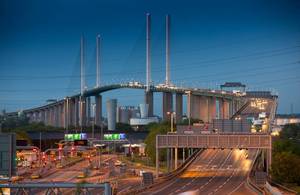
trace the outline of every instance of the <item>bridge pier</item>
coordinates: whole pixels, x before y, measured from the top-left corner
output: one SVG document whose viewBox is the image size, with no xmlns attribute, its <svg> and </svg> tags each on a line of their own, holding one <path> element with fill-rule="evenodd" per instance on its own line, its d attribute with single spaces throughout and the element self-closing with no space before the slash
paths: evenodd
<svg viewBox="0 0 300 195">
<path fill-rule="evenodd" d="M 223 101 L 223 109 L 224 119 L 229 119 L 230 111 L 229 113 L 230 109 L 230 105 L 229 100 L 225 99 Z"/>
<path fill-rule="evenodd" d="M 85 128 L 86 123 L 86 98 L 81 96 L 79 101 L 80 105 L 79 107 L 80 109 L 80 123 L 81 131 L 84 126 Z"/>
<path fill-rule="evenodd" d="M 199 110 L 200 104 L 199 97 L 195 95 L 191 94 L 190 97 L 190 109 L 191 107 L 190 112 L 191 112 L 190 114 L 188 113 L 189 116 L 194 119 L 199 119 L 200 113 L 200 108 Z"/>
<path fill-rule="evenodd" d="M 79 106 L 80 108 L 79 103 L 79 97 L 75 97 L 74 102 L 74 121 L 75 127 L 79 127 Z"/>
<path fill-rule="evenodd" d="M 50 107 L 50 125 L 53 126 L 54 126 L 54 108 L 52 107 Z"/>
<path fill-rule="evenodd" d="M 86 107 L 87 111 L 86 109 L 87 112 L 86 117 L 86 121 L 85 126 L 88 126 L 86 127 L 90 126 L 91 112 L 91 99 L 92 98 L 88 97 L 86 99 Z"/>
<path fill-rule="evenodd" d="M 214 97 L 209 97 L 208 100 L 208 106 L 209 104 L 208 109 L 208 122 L 211 123 L 212 123 L 213 119 L 217 118 L 216 117 L 216 98 Z"/>
<path fill-rule="evenodd" d="M 59 123 L 59 116 L 58 115 L 60 114 L 59 109 L 59 105 L 55 105 L 53 109 L 54 111 L 53 110 L 54 118 L 53 116 L 54 120 L 54 126 L 57 127 L 58 127 Z"/>
<path fill-rule="evenodd" d="M 202 96 L 197 97 L 199 98 L 200 112 L 199 120 L 200 118 L 203 122 L 207 123 L 209 120 L 209 116 L 208 118 L 209 112 L 209 106 L 208 97 Z"/>
<path fill-rule="evenodd" d="M 168 112 L 172 112 L 173 110 L 173 97 L 172 93 L 168 92 L 163 92 L 163 106 L 162 104 L 163 110 L 163 120 L 170 120 L 171 115 L 169 114 L 168 113 Z"/>
<path fill-rule="evenodd" d="M 100 95 L 96 95 L 95 98 L 95 105 L 96 103 L 95 112 L 94 114 L 96 115 L 94 116 L 95 118 L 95 122 L 96 126 L 100 126 L 102 121 L 102 96 Z"/>
<path fill-rule="evenodd" d="M 175 108 L 176 112 L 176 123 L 180 122 L 182 120 L 183 106 L 183 97 L 181 93 L 176 93 L 176 110 Z"/>
<path fill-rule="evenodd" d="M 153 91 L 145 91 L 145 103 L 149 105 L 148 112 L 148 116 L 151 116 L 149 117 L 153 116 Z"/>
<path fill-rule="evenodd" d="M 41 110 L 41 121 L 45 126 L 46 122 L 45 115 L 45 110 Z"/>
</svg>

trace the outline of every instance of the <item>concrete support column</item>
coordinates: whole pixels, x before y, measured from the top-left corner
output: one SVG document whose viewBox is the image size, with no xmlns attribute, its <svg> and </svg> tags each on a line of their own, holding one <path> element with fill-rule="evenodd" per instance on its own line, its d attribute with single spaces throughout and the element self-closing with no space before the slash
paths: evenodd
<svg viewBox="0 0 300 195">
<path fill-rule="evenodd" d="M 229 101 L 225 99 L 224 98 L 223 105 L 223 111 L 224 119 L 229 119 L 230 111 L 229 113 L 230 107 L 229 109 L 230 105 L 229 107 Z"/>
<path fill-rule="evenodd" d="M 96 97 L 95 95 L 95 105 L 96 103 L 95 112 L 95 124 L 98 126 L 100 126 L 102 121 L 102 97 L 101 95 L 97 95 Z"/>
<path fill-rule="evenodd" d="M 53 109 L 54 109 L 54 126 L 57 127 L 59 126 L 60 119 L 61 115 L 60 110 L 60 105 L 55 105 Z"/>
<path fill-rule="evenodd" d="M 163 110 L 163 120 L 170 120 L 171 115 L 169 114 L 168 116 L 167 112 L 172 112 L 173 110 L 173 98 L 172 93 L 168 92 L 163 92 L 163 106 L 162 104 Z"/>
<path fill-rule="evenodd" d="M 44 113 L 45 111 L 45 123 L 44 123 L 46 126 L 49 125 L 49 109 L 45 109 Z"/>
<path fill-rule="evenodd" d="M 224 119 L 224 100 L 222 98 L 218 98 L 218 106 L 219 104 L 218 117 L 220 119 Z"/>
<path fill-rule="evenodd" d="M 66 130 L 69 125 L 69 120 L 70 116 L 69 113 L 70 115 L 69 110 L 69 100 L 68 98 L 64 100 L 63 104 L 63 108 L 62 108 L 64 112 L 63 115 L 64 115 L 64 119 L 63 121 L 61 116 L 61 119 L 62 127 L 66 128 Z"/>
<path fill-rule="evenodd" d="M 231 116 L 235 113 L 234 110 L 234 104 L 233 106 L 234 101 L 233 100 L 229 100 L 229 118 L 231 118 Z"/>
<path fill-rule="evenodd" d="M 148 112 L 148 116 L 151 116 L 149 117 L 153 116 L 153 104 L 154 106 L 153 101 L 153 92 L 151 91 L 145 91 L 145 103 L 149 105 Z"/>
<path fill-rule="evenodd" d="M 209 120 L 207 120 L 211 123 L 214 121 L 212 120 L 216 118 L 216 98 L 214 97 L 209 97 L 209 101 L 208 99 L 209 103 L 208 103 L 209 105 L 208 109 L 209 113 L 208 116 L 209 116 Z"/>
<path fill-rule="evenodd" d="M 176 93 L 176 111 L 175 109 L 176 113 L 176 123 L 180 122 L 182 120 L 183 108 L 183 98 L 182 94 L 178 93 Z"/>
<path fill-rule="evenodd" d="M 86 106 L 87 110 L 86 119 L 86 126 L 90 126 L 91 124 L 90 125 L 91 113 L 91 99 L 92 98 L 88 97 L 86 99 Z"/>
<path fill-rule="evenodd" d="M 174 159 L 175 164 L 174 169 L 176 170 L 178 166 L 178 149 L 176 146 L 175 151 L 175 161 Z"/>
<path fill-rule="evenodd" d="M 45 119 L 46 115 L 45 113 L 47 112 L 44 110 L 42 110 L 41 113 L 41 121 L 45 126 L 46 124 L 46 117 Z"/>
<path fill-rule="evenodd" d="M 55 126 L 54 123 L 54 119 L 55 121 L 54 117 L 55 113 L 54 115 L 54 107 L 51 107 L 50 110 L 50 124 L 51 126 Z"/>
<path fill-rule="evenodd" d="M 183 164 L 185 161 L 185 148 L 183 148 Z"/>
<path fill-rule="evenodd" d="M 75 97 L 74 102 L 74 114 L 73 112 L 74 116 L 74 122 L 75 126 L 74 124 L 75 127 L 79 127 L 79 109 L 80 111 L 79 106 L 80 108 L 79 103 L 79 97 Z"/>
<path fill-rule="evenodd" d="M 191 95 L 190 99 L 191 115 L 190 113 L 191 118 L 196 119 L 200 119 L 200 100 L 199 96 L 193 95 Z"/>
<path fill-rule="evenodd" d="M 208 97 L 203 96 L 199 96 L 200 114 L 200 118 L 202 121 L 207 123 L 208 121 L 209 123 L 209 116 L 208 118 L 209 112 L 209 106 Z"/>
<path fill-rule="evenodd" d="M 59 109 L 60 116 L 59 119 L 60 119 L 59 126 L 62 127 L 66 128 L 67 120 L 68 116 L 66 116 L 68 112 L 65 110 L 65 106 L 64 104 L 60 104 Z"/>
<path fill-rule="evenodd" d="M 75 113 L 75 100 L 74 98 L 70 98 L 69 101 L 69 126 L 71 127 L 75 127 L 75 119 L 74 115 L 75 117 L 74 111 Z"/>
<path fill-rule="evenodd" d="M 34 113 L 34 122 L 38 122 L 39 120 L 39 112 L 38 111 Z"/>
<path fill-rule="evenodd" d="M 79 105 L 80 109 L 79 108 L 80 112 L 80 118 L 79 116 L 80 120 L 80 127 L 85 127 L 86 123 L 86 98 L 81 96 L 80 99 L 80 107 Z"/>
</svg>

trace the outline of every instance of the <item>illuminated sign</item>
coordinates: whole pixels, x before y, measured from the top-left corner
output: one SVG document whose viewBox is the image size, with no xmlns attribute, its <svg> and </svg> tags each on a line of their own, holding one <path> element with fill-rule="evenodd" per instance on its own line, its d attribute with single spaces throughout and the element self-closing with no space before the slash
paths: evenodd
<svg viewBox="0 0 300 195">
<path fill-rule="evenodd" d="M 74 143 L 75 146 L 87 146 L 87 142 L 88 144 L 87 140 L 75 140 Z"/>
<path fill-rule="evenodd" d="M 110 140 L 108 141 L 115 140 L 122 140 L 126 139 L 125 133 L 120 133 L 118 134 L 104 134 L 104 140 Z"/>
<path fill-rule="evenodd" d="M 68 141 L 80 140 L 84 140 L 87 139 L 87 134 L 85 133 L 81 133 L 79 134 L 65 134 L 65 140 Z"/>
</svg>

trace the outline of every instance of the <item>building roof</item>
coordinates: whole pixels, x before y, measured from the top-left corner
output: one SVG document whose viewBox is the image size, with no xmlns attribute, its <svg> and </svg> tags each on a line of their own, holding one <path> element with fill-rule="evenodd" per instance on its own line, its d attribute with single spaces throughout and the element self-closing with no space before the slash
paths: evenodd
<svg viewBox="0 0 300 195">
<path fill-rule="evenodd" d="M 300 113 L 295 113 L 297 114 L 276 114 L 276 118 L 288 118 L 286 119 L 295 118 L 300 118 Z"/>
<path fill-rule="evenodd" d="M 245 85 L 240 82 L 225 82 L 225 84 L 221 85 L 221 88 L 226 87 L 246 87 L 246 85 Z"/>
</svg>

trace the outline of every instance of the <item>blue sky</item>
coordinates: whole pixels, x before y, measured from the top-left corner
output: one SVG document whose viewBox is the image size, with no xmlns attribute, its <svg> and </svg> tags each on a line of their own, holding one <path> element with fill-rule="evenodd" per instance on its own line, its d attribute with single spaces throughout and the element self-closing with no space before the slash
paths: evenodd
<svg viewBox="0 0 300 195">
<path fill-rule="evenodd" d="M 101 78 L 103 83 L 110 83 L 127 80 L 136 80 L 145 81 L 145 13 L 149 12 L 152 16 L 152 80 L 157 83 L 164 81 L 165 72 L 165 14 L 170 14 L 172 19 L 171 36 L 171 80 L 174 84 L 199 87 L 214 87 L 227 81 L 239 81 L 245 83 L 250 89 L 271 90 L 279 94 L 278 113 L 289 113 L 293 104 L 293 112 L 300 112 L 300 21 L 300 1 L 294 0 L 278 0 L 268 1 L 264 0 L 192 1 L 147 1 L 143 0 L 129 1 L 109 0 L 105 1 L 47 0 L 43 1 L 37 0 L 0 0 L 0 109 L 11 111 L 42 105 L 49 98 L 59 99 L 79 91 L 79 60 L 80 36 L 84 34 L 86 41 L 87 86 L 90 88 L 95 86 L 95 38 L 98 33 L 102 36 L 101 47 Z M 143 92 L 134 90 L 119 90 L 104 94 L 104 101 L 109 98 L 118 98 L 119 105 L 137 105 L 143 101 Z M 155 94 L 155 114 L 161 114 L 161 94 Z"/>
</svg>

